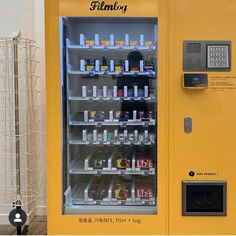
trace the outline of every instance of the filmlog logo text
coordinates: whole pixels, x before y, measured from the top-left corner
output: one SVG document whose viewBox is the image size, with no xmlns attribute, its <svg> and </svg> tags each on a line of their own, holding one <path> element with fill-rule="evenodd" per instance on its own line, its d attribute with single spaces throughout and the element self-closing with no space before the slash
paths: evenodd
<svg viewBox="0 0 236 236">
<path fill-rule="evenodd" d="M 128 8 L 127 5 L 119 5 L 118 1 L 117 1 L 112 4 L 106 4 L 105 1 L 92 1 L 90 5 L 90 10 L 92 11 L 96 10 L 101 11 L 122 11 L 120 12 L 124 13 L 126 12 Z"/>
</svg>

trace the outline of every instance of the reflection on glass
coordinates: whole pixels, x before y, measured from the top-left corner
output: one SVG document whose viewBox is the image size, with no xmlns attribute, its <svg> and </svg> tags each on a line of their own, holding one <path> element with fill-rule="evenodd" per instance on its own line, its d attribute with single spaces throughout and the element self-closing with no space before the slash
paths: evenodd
<svg viewBox="0 0 236 236">
<path fill-rule="evenodd" d="M 63 30 L 62 45 L 66 53 L 62 57 L 64 68 L 62 73 L 63 125 L 63 192 L 64 196 L 63 213 L 69 214 L 157 214 L 157 208 L 157 131 L 157 69 L 157 50 L 157 18 L 110 18 L 108 22 L 107 18 L 65 18 L 61 26 Z"/>
</svg>

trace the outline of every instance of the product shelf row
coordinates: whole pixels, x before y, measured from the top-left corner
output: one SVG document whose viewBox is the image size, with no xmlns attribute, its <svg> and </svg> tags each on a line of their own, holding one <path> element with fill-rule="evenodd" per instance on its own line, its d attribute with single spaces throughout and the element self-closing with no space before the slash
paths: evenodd
<svg viewBox="0 0 236 236">
<path fill-rule="evenodd" d="M 123 175 L 121 176 L 128 175 L 141 175 L 145 176 L 150 175 L 155 175 L 155 170 L 153 160 L 152 158 L 144 156 L 137 156 L 133 154 L 129 161 L 125 155 L 125 157 L 117 159 L 115 153 L 110 154 L 108 157 L 100 158 L 94 153 L 89 155 L 84 159 L 74 159 L 69 165 L 69 174 L 82 174 L 105 175 Z"/>
<path fill-rule="evenodd" d="M 153 184 L 149 183 L 138 182 L 136 179 L 132 179 L 132 181 L 128 182 L 119 182 L 118 178 L 114 177 L 109 181 L 93 176 L 90 181 L 81 183 L 76 185 L 72 188 L 71 193 L 65 192 L 66 197 L 68 202 L 71 202 L 76 205 L 88 205 L 117 206 L 121 205 L 128 206 L 155 206 L 156 202 L 154 192 L 154 188 Z"/>
</svg>

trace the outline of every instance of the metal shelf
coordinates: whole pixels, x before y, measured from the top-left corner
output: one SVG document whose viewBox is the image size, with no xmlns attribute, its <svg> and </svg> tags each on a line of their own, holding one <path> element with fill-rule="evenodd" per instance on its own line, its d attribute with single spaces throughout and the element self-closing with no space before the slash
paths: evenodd
<svg viewBox="0 0 236 236">
<path fill-rule="evenodd" d="M 69 144 L 74 145 L 88 145 L 101 146 L 112 145 L 116 146 L 125 145 L 133 145 L 144 146 L 148 146 L 155 145 L 155 142 L 88 142 L 90 141 L 84 142 L 79 139 L 70 139 L 69 142 Z"/>
<path fill-rule="evenodd" d="M 156 72 L 152 71 L 154 72 L 118 72 L 120 73 L 116 72 L 111 72 L 99 71 L 95 72 L 97 71 L 86 71 L 72 70 L 68 70 L 68 74 L 71 75 L 90 75 L 88 74 L 97 75 L 120 75 L 118 76 L 127 75 L 149 75 L 153 76 L 156 75 Z"/>
<path fill-rule="evenodd" d="M 126 215 L 156 215 L 157 213 L 157 206 L 119 206 L 119 208 L 113 206 L 109 206 L 89 205 L 74 205 L 72 203 L 68 204 L 65 204 L 64 209 L 65 214 L 74 214 L 79 215 L 90 214 L 94 215 L 95 214 L 102 214 L 100 215 L 106 214 L 115 215 L 119 214 Z"/>
<path fill-rule="evenodd" d="M 70 96 L 69 94 L 68 99 L 68 100 L 73 101 L 155 101 L 156 99 L 156 97 L 86 97 L 74 96 Z"/>
<path fill-rule="evenodd" d="M 154 126 L 156 124 L 155 120 L 143 121 L 140 120 L 134 121 L 131 120 L 126 122 L 120 121 L 103 121 L 87 122 L 71 120 L 69 121 L 69 125 L 74 126 L 120 126 L 124 127 L 129 126 Z"/>
</svg>

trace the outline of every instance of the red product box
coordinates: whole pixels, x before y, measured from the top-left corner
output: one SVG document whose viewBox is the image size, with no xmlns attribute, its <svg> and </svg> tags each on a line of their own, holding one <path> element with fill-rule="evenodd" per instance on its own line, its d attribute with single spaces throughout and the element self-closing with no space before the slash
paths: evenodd
<svg viewBox="0 0 236 236">
<path fill-rule="evenodd" d="M 153 161 L 150 157 L 143 155 L 145 156 L 141 156 L 137 157 L 136 162 L 137 169 L 138 168 L 147 169 L 152 168 L 154 167 L 153 162 Z"/>
<path fill-rule="evenodd" d="M 154 193 L 153 186 L 150 184 L 145 183 L 141 183 L 137 185 L 136 186 L 136 197 L 139 198 L 147 199 L 152 198 L 154 197 Z"/>
</svg>

